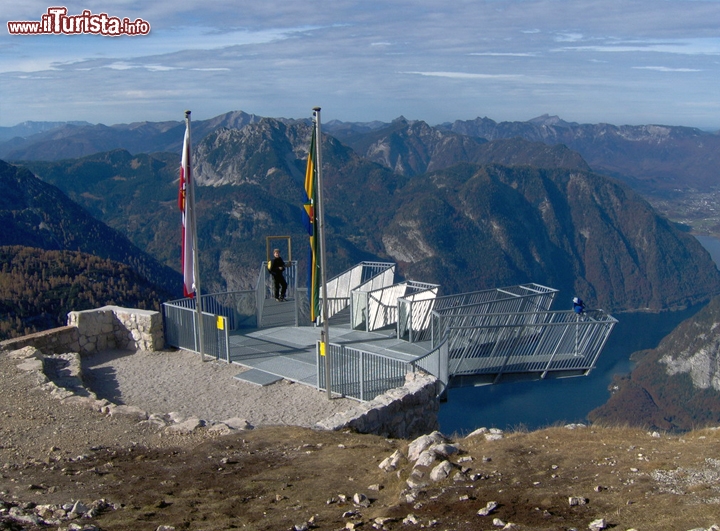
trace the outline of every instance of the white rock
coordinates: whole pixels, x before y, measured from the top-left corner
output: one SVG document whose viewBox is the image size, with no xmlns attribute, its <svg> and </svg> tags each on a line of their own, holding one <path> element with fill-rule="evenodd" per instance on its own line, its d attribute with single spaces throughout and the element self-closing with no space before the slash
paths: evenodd
<svg viewBox="0 0 720 531">
<path fill-rule="evenodd" d="M 407 517 L 403 519 L 403 524 L 408 525 L 415 525 L 419 522 L 417 518 L 412 514 L 408 514 L 408 516 Z"/>
<path fill-rule="evenodd" d="M 446 458 L 456 454 L 459 452 L 459 449 L 456 445 L 444 443 L 437 444 L 430 446 L 429 450 L 442 457 Z"/>
<path fill-rule="evenodd" d="M 436 458 L 436 454 L 432 451 L 428 449 L 428 450 L 423 451 L 417 459 L 414 466 L 417 467 L 427 467 L 431 466 L 434 462 Z"/>
<path fill-rule="evenodd" d="M 80 515 L 87 513 L 88 509 L 89 508 L 80 501 L 76 501 L 70 511 L 72 513 L 74 513 Z"/>
<path fill-rule="evenodd" d="M 487 516 L 493 512 L 498 506 L 497 502 L 493 501 L 489 501 L 491 502 L 487 502 L 486 506 L 483 508 L 479 510 L 477 514 L 481 516 Z"/>
<path fill-rule="evenodd" d="M 484 434 L 488 432 L 488 430 L 486 427 L 482 427 L 475 430 L 466 436 L 466 438 L 469 438 Z"/>
<path fill-rule="evenodd" d="M 226 425 L 232 429 L 239 430 L 250 430 L 254 428 L 245 418 L 234 417 L 221 422 Z"/>
<path fill-rule="evenodd" d="M 419 437 L 410 443 L 408 450 L 408 459 L 415 462 L 422 452 L 434 444 L 438 444 L 446 442 L 445 437 L 439 432 L 435 431 L 430 434 Z"/>
<path fill-rule="evenodd" d="M 395 470 L 398 466 L 401 461 L 404 457 L 404 454 L 400 450 L 396 450 L 392 455 L 385 459 L 379 464 L 379 468 L 388 472 Z"/>
<path fill-rule="evenodd" d="M 168 426 L 166 430 L 177 433 L 188 434 L 205 425 L 205 421 L 200 419 L 196 417 L 192 417 L 185 421 L 174 425 Z"/>
<path fill-rule="evenodd" d="M 446 460 L 437 465 L 430 473 L 430 479 L 434 481 L 440 481 L 447 478 L 452 470 L 453 466 L 450 462 Z"/>
<path fill-rule="evenodd" d="M 370 501 L 365 494 L 359 493 L 355 493 L 353 497 L 353 503 L 356 505 L 365 507 L 369 507 L 370 503 Z"/>
</svg>

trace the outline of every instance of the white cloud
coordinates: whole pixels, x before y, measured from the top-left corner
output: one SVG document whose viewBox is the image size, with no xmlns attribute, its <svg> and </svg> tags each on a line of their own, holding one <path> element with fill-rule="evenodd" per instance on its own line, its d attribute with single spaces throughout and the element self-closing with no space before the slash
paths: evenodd
<svg viewBox="0 0 720 531">
<path fill-rule="evenodd" d="M 577 51 L 592 52 L 625 53 L 647 52 L 673 54 L 688 55 L 720 55 L 720 38 L 716 39 L 700 39 L 686 38 L 688 39 L 669 40 L 643 40 L 608 42 L 604 44 L 570 47 L 564 47 L 555 51 Z"/>
<path fill-rule="evenodd" d="M 502 74 L 484 74 L 460 72 L 443 72 L 441 71 L 435 72 L 408 71 L 406 72 L 399 72 L 403 74 L 411 74 L 430 77 L 438 77 L 456 79 L 514 79 L 522 77 L 522 75 Z"/>
<path fill-rule="evenodd" d="M 609 4 L 595 0 L 507 0 L 486 2 L 434 0 L 364 0 L 318 0 L 311 2 L 296 0 L 219 0 L 209 3 L 197 0 L 115 1 L 86 0 L 81 8 L 117 16 L 140 17 L 152 24 L 149 36 L 112 38 L 86 35 L 29 37 L 0 34 L 0 120 L 5 126 L 29 119 L 79 119 L 107 123 L 169 118 L 189 107 L 197 117 L 239 109 L 267 116 L 295 116 L 319 104 L 337 119 L 386 120 L 402 115 L 439 122 L 485 115 L 500 119 L 525 119 L 548 112 L 572 121 L 611 121 L 610 111 L 626 118 L 659 115 L 652 122 L 681 123 L 689 118 L 687 101 L 720 101 L 716 87 L 720 37 L 720 1 L 638 0 Z M 6 19 L 37 20 L 50 6 L 35 0 L 8 0 L 2 5 Z M 720 116 L 698 112 L 699 119 L 720 126 Z M 693 75 L 648 75 L 652 71 Z M 164 87 L 180 87 L 171 93 L 163 92 Z"/>
<path fill-rule="evenodd" d="M 583 40 L 583 35 L 580 33 L 560 33 L 554 37 L 554 40 L 558 42 L 577 42 Z"/>
<path fill-rule="evenodd" d="M 644 70 L 648 70 L 664 72 L 703 72 L 699 69 L 685 68 L 674 68 L 662 66 L 634 66 L 633 69 Z"/>
<path fill-rule="evenodd" d="M 540 54 L 536 52 L 472 52 L 467 55 L 474 56 L 479 56 L 502 57 L 535 57 Z"/>
</svg>

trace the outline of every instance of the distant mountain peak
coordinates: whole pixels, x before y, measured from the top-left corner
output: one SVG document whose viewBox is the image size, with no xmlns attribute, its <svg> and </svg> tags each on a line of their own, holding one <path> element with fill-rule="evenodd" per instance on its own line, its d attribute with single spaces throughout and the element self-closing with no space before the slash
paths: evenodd
<svg viewBox="0 0 720 531">
<path fill-rule="evenodd" d="M 542 115 L 527 121 L 529 123 L 550 126 L 564 127 L 568 127 L 578 124 L 566 122 L 556 115 L 552 115 L 544 114 Z"/>
</svg>

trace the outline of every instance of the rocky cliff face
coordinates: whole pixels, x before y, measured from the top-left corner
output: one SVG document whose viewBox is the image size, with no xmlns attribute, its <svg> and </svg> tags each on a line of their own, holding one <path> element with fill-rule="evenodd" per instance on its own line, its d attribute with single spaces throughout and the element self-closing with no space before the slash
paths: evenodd
<svg viewBox="0 0 720 531">
<path fill-rule="evenodd" d="M 692 385 L 699 390 L 717 391 L 720 399 L 720 299 L 716 298 L 695 316 L 681 325 L 669 336 L 662 343 L 657 350 L 658 362 L 669 377 L 688 375 L 692 381 Z"/>
<path fill-rule="evenodd" d="M 382 235 L 387 253 L 402 264 L 404 270 L 410 277 L 440 283 L 452 292 L 467 291 L 468 286 L 492 287 L 537 280 L 581 296 L 591 305 L 611 309 L 680 307 L 704 300 L 718 289 L 718 273 L 709 256 L 693 237 L 678 231 L 628 188 L 615 181 L 587 172 L 467 165 L 415 178 L 398 194 L 394 217 Z"/>
<path fill-rule="evenodd" d="M 608 403 L 592 412 L 589 417 L 594 421 L 625 422 L 635 425 L 644 425 L 667 429 L 687 430 L 700 426 L 716 426 L 720 421 L 720 297 L 716 297 L 704 308 L 695 315 L 682 323 L 654 349 L 638 353 L 641 358 L 629 377 L 618 378 L 614 385 L 614 392 Z"/>
<path fill-rule="evenodd" d="M 700 244 L 655 214 L 648 204 L 619 182 L 590 172 L 581 157 L 564 147 L 513 139 L 457 145 L 464 137 L 451 133 L 441 133 L 421 123 L 396 122 L 394 136 L 378 129 L 371 144 L 388 153 L 400 154 L 408 174 L 398 173 L 367 159 L 328 135 L 323 138 L 323 167 L 328 245 L 328 274 L 332 276 L 363 260 L 397 260 L 403 277 L 441 284 L 445 294 L 528 282 L 546 284 L 583 297 L 588 304 L 609 310 L 680 307 L 720 294 L 720 274 Z M 219 128 L 196 144 L 194 160 L 197 187 L 198 225 L 206 289 L 215 291 L 252 284 L 265 254 L 266 236 L 287 235 L 294 237 L 294 256 L 305 269 L 307 237 L 302 225 L 303 181 L 311 129 L 308 123 L 265 119 L 237 128 Z M 153 243 L 153 253 L 179 266 L 178 232 L 176 202 L 176 165 L 165 155 L 163 163 L 122 151 L 69 162 L 34 164 L 59 186 L 73 188 L 80 178 L 72 173 L 82 170 L 83 189 L 74 189 L 76 199 L 132 237 Z M 475 157 L 496 162 L 479 165 L 466 162 L 447 167 L 456 148 L 473 146 Z M 420 174 L 409 174 L 427 163 L 442 166 L 441 170 Z"/>
</svg>

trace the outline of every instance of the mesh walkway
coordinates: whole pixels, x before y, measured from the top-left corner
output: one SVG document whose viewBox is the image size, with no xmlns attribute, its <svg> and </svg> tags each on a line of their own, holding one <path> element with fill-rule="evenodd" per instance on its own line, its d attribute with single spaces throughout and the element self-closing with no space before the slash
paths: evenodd
<svg viewBox="0 0 720 531">
<path fill-rule="evenodd" d="M 320 339 L 321 328 L 311 327 L 279 326 L 278 327 L 257 329 L 235 334 L 230 336 L 230 361 L 256 370 L 255 372 L 241 373 L 236 378 L 264 385 L 254 380 L 267 379 L 269 384 L 274 381 L 256 371 L 261 371 L 273 376 L 312 386 L 317 386 L 316 344 Z M 395 328 L 372 332 L 354 331 L 347 325 L 331 326 L 329 330 L 330 342 L 381 354 L 404 361 L 411 361 L 427 353 L 430 347 L 429 343 L 411 343 L 395 338 Z"/>
</svg>

